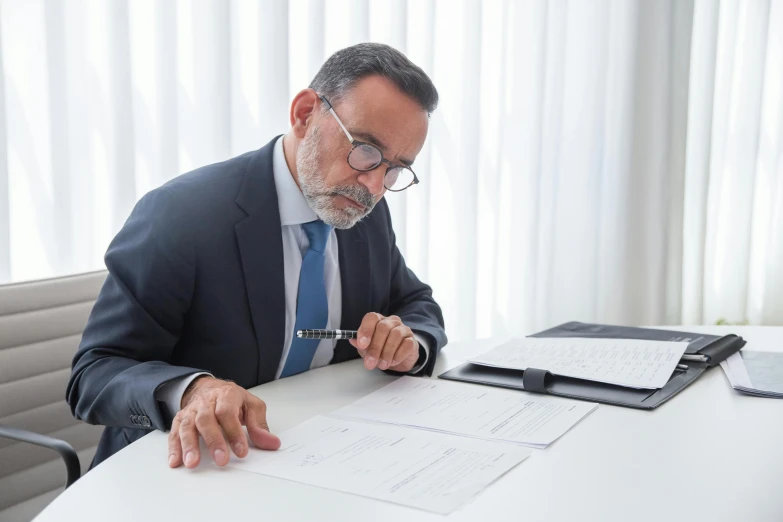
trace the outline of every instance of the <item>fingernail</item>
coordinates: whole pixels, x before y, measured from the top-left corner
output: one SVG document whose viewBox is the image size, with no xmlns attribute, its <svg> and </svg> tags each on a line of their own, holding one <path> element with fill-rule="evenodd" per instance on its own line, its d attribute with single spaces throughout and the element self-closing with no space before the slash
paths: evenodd
<svg viewBox="0 0 783 522">
<path fill-rule="evenodd" d="M 172 468 L 175 464 L 176 460 L 176 455 L 174 454 L 170 454 L 168 461 L 169 464 Z"/>
<path fill-rule="evenodd" d="M 224 462 L 223 461 L 225 456 L 225 452 L 221 449 L 216 449 L 213 454 L 214 458 L 214 460 L 218 463 Z"/>
<path fill-rule="evenodd" d="M 388 367 L 389 366 L 387 361 L 383 360 L 381 360 L 378 365 L 378 367 L 382 370 L 386 370 Z"/>
<path fill-rule="evenodd" d="M 244 447 L 242 443 L 236 443 L 233 445 L 234 453 L 238 455 L 243 451 Z"/>
<path fill-rule="evenodd" d="M 360 345 L 363 347 L 367 347 L 369 343 L 370 339 L 367 337 L 361 337 L 359 340 Z"/>
<path fill-rule="evenodd" d="M 185 461 L 186 466 L 190 466 L 196 463 L 196 457 L 194 453 L 195 452 L 190 451 L 186 453 L 184 461 Z"/>
<path fill-rule="evenodd" d="M 364 360 L 365 361 L 365 365 L 367 369 L 373 369 L 375 366 L 377 360 L 375 357 L 371 356 L 367 356 Z"/>
</svg>

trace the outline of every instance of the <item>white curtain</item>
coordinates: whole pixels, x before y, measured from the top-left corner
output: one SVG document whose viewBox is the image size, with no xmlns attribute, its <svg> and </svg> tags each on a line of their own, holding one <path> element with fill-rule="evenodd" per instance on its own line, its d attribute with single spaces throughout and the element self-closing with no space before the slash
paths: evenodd
<svg viewBox="0 0 783 522">
<path fill-rule="evenodd" d="M 431 75 L 442 97 L 426 145 L 415 166 L 423 183 L 400 195 L 388 195 L 400 247 L 416 274 L 433 286 L 452 339 L 526 333 L 570 320 L 634 324 L 741 322 L 783 325 L 783 35 L 783 0 L 528 0 L 0 0 L 0 282 L 28 280 L 102 268 L 103 252 L 139 197 L 177 174 L 257 148 L 286 129 L 289 102 L 334 50 L 362 41 L 380 41 L 396 46 Z"/>
</svg>

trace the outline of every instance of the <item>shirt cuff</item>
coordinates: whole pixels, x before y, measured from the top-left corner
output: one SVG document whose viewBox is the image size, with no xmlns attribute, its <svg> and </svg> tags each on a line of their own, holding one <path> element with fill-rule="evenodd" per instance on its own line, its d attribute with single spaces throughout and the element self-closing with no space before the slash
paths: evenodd
<svg viewBox="0 0 783 522">
<path fill-rule="evenodd" d="M 164 403 L 169 411 L 172 418 L 180 411 L 182 398 L 187 388 L 193 380 L 200 376 L 205 375 L 212 377 L 214 376 L 207 372 L 199 372 L 170 380 L 162 385 L 155 391 L 154 396 L 156 400 Z"/>
<path fill-rule="evenodd" d="M 424 355 L 422 358 L 421 353 L 417 364 L 407 373 L 412 375 L 417 373 L 421 371 L 421 369 L 425 367 L 428 361 L 430 353 L 430 349 L 429 344 L 423 337 L 415 333 L 412 334 L 418 343 L 420 348 L 424 349 Z"/>
</svg>

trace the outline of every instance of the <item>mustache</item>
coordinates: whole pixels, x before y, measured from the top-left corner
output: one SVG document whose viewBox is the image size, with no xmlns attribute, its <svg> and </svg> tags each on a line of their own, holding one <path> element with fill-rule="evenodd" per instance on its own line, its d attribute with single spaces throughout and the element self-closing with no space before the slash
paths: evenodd
<svg viewBox="0 0 783 522">
<path fill-rule="evenodd" d="M 376 200 L 369 190 L 361 186 L 349 185 L 347 186 L 337 186 L 332 189 L 330 195 L 341 195 L 354 200 L 367 208 L 368 212 L 373 209 L 376 203 Z"/>
</svg>

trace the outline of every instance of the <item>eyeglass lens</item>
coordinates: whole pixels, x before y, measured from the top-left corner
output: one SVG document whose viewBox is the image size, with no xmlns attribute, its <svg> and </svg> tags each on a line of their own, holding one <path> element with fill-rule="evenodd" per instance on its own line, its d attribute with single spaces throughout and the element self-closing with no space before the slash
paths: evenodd
<svg viewBox="0 0 783 522">
<path fill-rule="evenodd" d="M 348 157 L 348 162 L 351 167 L 360 171 L 368 171 L 376 168 L 381 163 L 382 157 L 382 153 L 375 147 L 369 144 L 357 144 L 351 151 Z M 393 167 L 388 170 L 384 180 L 384 184 L 386 188 L 393 191 L 397 190 L 401 190 L 407 187 L 413 182 L 414 178 L 413 172 L 409 169 L 404 167 Z"/>
</svg>

